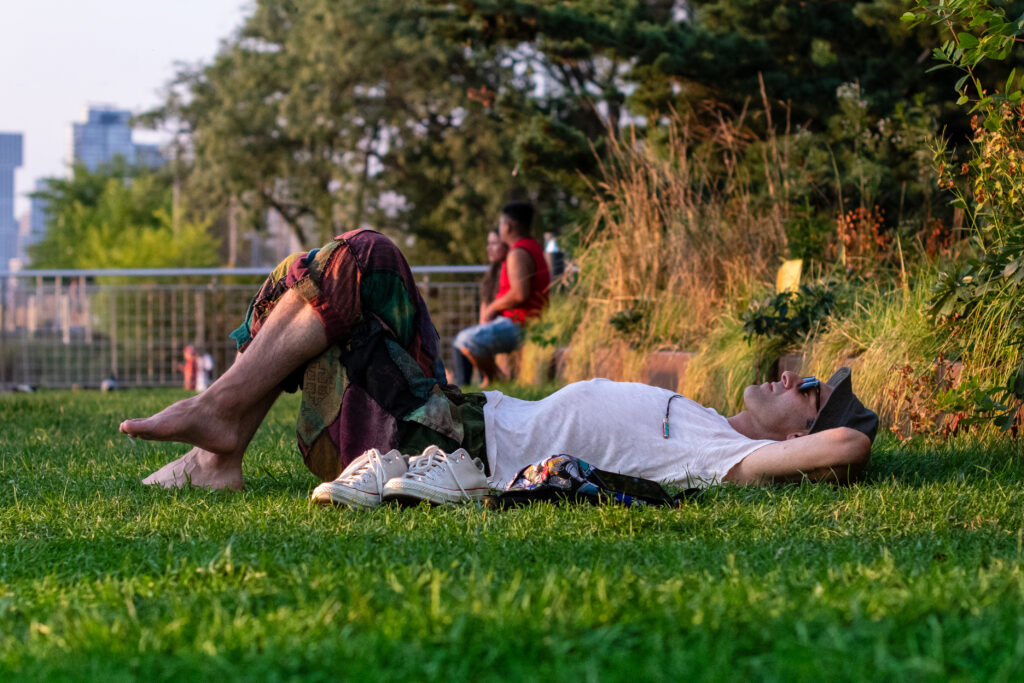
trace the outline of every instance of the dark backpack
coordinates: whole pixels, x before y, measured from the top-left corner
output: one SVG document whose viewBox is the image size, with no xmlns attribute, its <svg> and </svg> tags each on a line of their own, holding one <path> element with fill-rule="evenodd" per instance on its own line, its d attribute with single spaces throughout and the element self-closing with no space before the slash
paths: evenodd
<svg viewBox="0 0 1024 683">
<path fill-rule="evenodd" d="M 703 489 L 691 488 L 672 496 L 656 481 L 601 470 L 572 455 L 560 454 L 551 456 L 524 468 L 517 474 L 503 492 L 488 501 L 489 506 L 502 508 L 513 507 L 540 501 L 562 502 L 611 503 L 629 506 L 676 506 L 684 500 L 697 498 Z"/>
</svg>

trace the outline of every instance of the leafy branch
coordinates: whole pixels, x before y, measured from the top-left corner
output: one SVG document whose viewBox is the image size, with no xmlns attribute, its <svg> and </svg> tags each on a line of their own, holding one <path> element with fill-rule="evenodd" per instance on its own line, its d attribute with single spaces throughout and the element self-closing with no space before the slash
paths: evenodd
<svg viewBox="0 0 1024 683">
<path fill-rule="evenodd" d="M 1013 68 L 1004 82 L 993 88 L 987 88 L 977 70 L 985 61 L 1005 61 L 1024 34 L 1024 14 L 1010 22 L 1003 8 L 984 0 L 915 1 L 915 7 L 901 18 L 912 26 L 927 23 L 943 27 L 948 37 L 932 54 L 939 63 L 934 69 L 954 68 L 963 73 L 955 85 L 959 105 L 971 105 L 973 137 L 967 161 L 957 165 L 953 156 L 943 149 L 938 151 L 939 186 L 952 192 L 952 204 L 969 214 L 975 255 L 953 272 L 941 273 L 934 287 L 929 313 L 954 339 L 965 336 L 994 346 L 1010 366 L 1008 379 L 996 386 L 969 381 L 956 392 L 958 401 L 973 404 L 977 413 L 1005 431 L 1019 423 L 1024 397 L 1024 360 L 1020 352 L 1024 345 L 1024 221 L 1021 210 L 1024 202 L 1024 110 L 1021 78 Z M 963 351 L 969 357 L 973 349 Z"/>
</svg>

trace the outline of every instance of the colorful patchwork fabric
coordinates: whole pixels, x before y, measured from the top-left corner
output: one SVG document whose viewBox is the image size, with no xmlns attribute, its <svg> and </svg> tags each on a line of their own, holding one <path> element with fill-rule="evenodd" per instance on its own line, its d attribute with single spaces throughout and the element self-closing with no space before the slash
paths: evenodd
<svg viewBox="0 0 1024 683">
<path fill-rule="evenodd" d="M 604 471 L 572 455 L 557 454 L 521 469 L 497 499 L 497 504 L 502 507 L 514 506 L 541 501 L 567 501 L 597 503 L 609 502 L 628 506 L 673 505 L 698 493 L 698 489 L 690 489 L 672 497 L 655 481 Z"/>
<path fill-rule="evenodd" d="M 309 303 L 323 324 L 332 345 L 284 383 L 285 390 L 303 389 L 297 429 L 299 447 L 308 469 L 326 481 L 335 478 L 348 463 L 369 448 L 416 453 L 433 444 L 449 452 L 460 447 L 487 463 L 483 424 L 484 397 L 480 394 L 465 394 L 447 384 L 439 350 L 439 338 L 408 265 L 398 248 L 385 236 L 367 229 L 343 234 L 321 249 L 289 256 L 270 274 L 251 303 L 244 322 L 232 335 L 242 352 L 257 334 L 281 296 L 291 288 Z"/>
</svg>

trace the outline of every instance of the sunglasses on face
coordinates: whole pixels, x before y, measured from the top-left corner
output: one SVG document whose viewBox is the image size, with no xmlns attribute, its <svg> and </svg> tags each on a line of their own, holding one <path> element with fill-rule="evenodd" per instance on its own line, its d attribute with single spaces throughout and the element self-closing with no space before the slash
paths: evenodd
<svg viewBox="0 0 1024 683">
<path fill-rule="evenodd" d="M 797 388 L 801 393 L 805 393 L 814 390 L 816 398 L 815 407 L 817 413 L 820 409 L 820 392 L 821 382 L 814 376 L 802 378 Z"/>
</svg>

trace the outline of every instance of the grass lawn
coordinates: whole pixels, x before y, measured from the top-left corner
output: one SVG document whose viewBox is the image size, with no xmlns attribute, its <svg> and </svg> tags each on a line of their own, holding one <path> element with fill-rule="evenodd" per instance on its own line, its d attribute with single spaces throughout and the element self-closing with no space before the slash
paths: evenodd
<svg viewBox="0 0 1024 683">
<path fill-rule="evenodd" d="M 127 391 L 111 395 L 59 392 L 0 396 L 0 680 L 302 680 L 355 679 L 434 680 L 941 679 L 1020 680 L 1024 673 L 1024 448 L 966 440 L 943 444 L 879 442 L 867 483 L 849 488 L 807 485 L 751 489 L 723 487 L 680 509 L 644 510 L 549 506 L 501 512 L 479 508 L 342 510 L 310 506 L 306 500 L 316 482 L 297 458 L 292 429 L 296 398 L 282 399 L 255 440 L 244 469 L 249 487 L 243 494 L 150 490 L 138 480 L 182 449 L 130 440 L 115 432 L 122 417 L 150 413 L 183 394 L 171 391 Z"/>
</svg>

